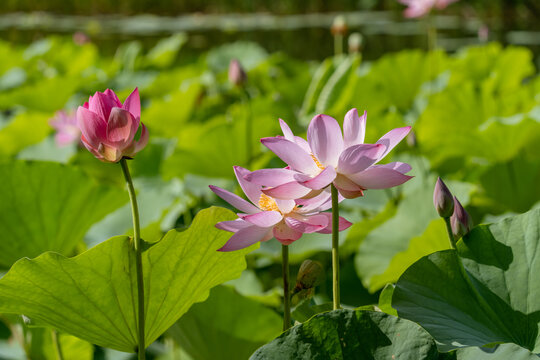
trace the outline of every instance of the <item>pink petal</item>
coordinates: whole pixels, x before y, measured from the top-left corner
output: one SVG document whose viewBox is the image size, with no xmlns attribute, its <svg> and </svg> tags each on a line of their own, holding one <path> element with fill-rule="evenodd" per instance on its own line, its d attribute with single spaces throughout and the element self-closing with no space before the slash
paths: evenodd
<svg viewBox="0 0 540 360">
<path fill-rule="evenodd" d="M 358 144 L 360 145 L 355 145 L 348 148 L 341 153 L 338 164 L 338 172 L 344 174 L 350 174 L 359 172 L 364 170 L 375 163 L 385 151 L 385 146 L 381 144 Z"/>
<path fill-rule="evenodd" d="M 400 172 L 404 174 L 410 171 L 412 168 L 409 164 L 401 162 L 392 162 L 387 164 L 381 165 L 375 165 L 372 167 L 382 167 L 392 169 Z"/>
<path fill-rule="evenodd" d="M 352 180 L 347 177 L 346 175 L 338 174 L 338 175 L 334 181 L 334 185 L 339 189 L 342 189 L 348 191 L 359 191 L 363 189 Z"/>
<path fill-rule="evenodd" d="M 406 126 L 408 127 L 396 128 L 390 131 L 378 140 L 376 144 L 382 144 L 386 146 L 385 150 L 378 160 L 380 160 L 386 156 L 405 136 L 410 132 L 411 128 L 410 126 Z"/>
<path fill-rule="evenodd" d="M 311 233 L 319 231 L 327 227 L 329 222 L 328 217 L 322 214 L 309 216 L 299 217 L 286 217 L 285 220 L 286 224 L 291 228 L 302 233 Z"/>
<path fill-rule="evenodd" d="M 271 137 L 261 139 L 261 142 L 273 152 L 282 160 L 286 163 L 294 170 L 309 174 L 318 173 L 319 169 L 310 154 L 307 153 L 304 149 L 294 142 L 289 141 L 283 138 Z"/>
<path fill-rule="evenodd" d="M 216 228 L 227 231 L 232 232 L 236 232 L 244 228 L 252 226 L 252 224 L 248 222 L 241 219 L 235 219 L 237 220 L 218 222 L 215 226 Z"/>
<path fill-rule="evenodd" d="M 348 177 L 363 189 L 381 189 L 388 188 L 400 185 L 412 178 L 412 176 L 407 176 L 396 170 L 395 170 L 381 166 L 372 167 L 360 173 L 349 175 Z"/>
<path fill-rule="evenodd" d="M 312 151 L 322 165 L 326 166 L 330 165 L 336 167 L 337 165 L 339 156 L 344 148 L 343 139 L 340 127 L 337 121 L 333 118 L 329 116 L 320 114 L 314 117 L 310 123 L 308 128 L 307 137 L 308 142 Z"/>
<path fill-rule="evenodd" d="M 279 212 L 275 211 L 263 211 L 258 213 L 242 216 L 242 219 L 254 225 L 261 227 L 269 227 L 273 226 L 282 220 L 283 216 Z"/>
<path fill-rule="evenodd" d="M 365 139 L 365 132 L 367 113 L 365 110 L 362 117 L 358 117 L 358 113 L 356 108 L 352 108 L 345 116 L 343 125 L 344 145 L 344 149 L 354 145 L 363 144 Z"/>
<path fill-rule="evenodd" d="M 284 245 L 288 245 L 297 240 L 302 236 L 301 232 L 291 228 L 283 221 L 273 227 L 273 235 L 278 241 Z"/>
<path fill-rule="evenodd" d="M 291 142 L 295 142 L 295 137 L 292 131 L 285 121 L 281 119 L 279 119 L 280 126 L 281 128 L 285 139 L 291 141 Z"/>
<path fill-rule="evenodd" d="M 241 249 L 248 247 L 253 244 L 267 238 L 268 234 L 273 229 L 269 228 L 264 228 L 253 225 L 245 228 L 241 229 L 233 235 L 223 247 L 218 250 L 224 252 L 233 251 Z"/>
<path fill-rule="evenodd" d="M 295 136 L 294 138 L 295 143 L 301 147 L 306 153 L 311 154 L 312 154 L 312 151 L 307 141 L 304 139 L 298 136 Z"/>
<path fill-rule="evenodd" d="M 254 171 L 246 175 L 245 179 L 253 183 L 266 186 L 278 186 L 290 182 L 295 181 L 294 175 L 298 172 L 288 169 L 281 169 L 277 168 L 275 169 L 263 169 Z"/>
<path fill-rule="evenodd" d="M 250 201 L 254 204 L 258 204 L 262 193 L 261 190 L 262 187 L 259 185 L 246 180 L 246 178 L 250 173 L 250 171 L 242 167 L 238 166 L 233 167 L 236 178 L 242 189 Z"/>
<path fill-rule="evenodd" d="M 251 214 L 257 213 L 261 211 L 259 208 L 251 204 L 245 200 L 234 194 L 224 189 L 211 185 L 208 187 L 217 195 L 225 201 L 233 206 L 237 209 L 246 213 Z"/>
<path fill-rule="evenodd" d="M 147 144 L 149 139 L 149 134 L 146 127 L 142 122 L 141 124 L 141 134 L 139 139 L 135 144 L 134 153 L 136 153 L 143 149 Z"/>
<path fill-rule="evenodd" d="M 320 215 L 324 215 L 329 219 L 329 223 L 327 227 L 319 231 L 316 232 L 326 234 L 331 234 L 332 232 L 332 214 L 330 213 L 323 213 Z M 342 231 L 347 229 L 353 224 L 343 217 L 339 217 L 338 227 L 339 231 Z"/>
<path fill-rule="evenodd" d="M 287 214 L 291 212 L 294 208 L 296 205 L 295 201 L 294 200 L 274 199 L 279 209 L 282 214 Z"/>
<path fill-rule="evenodd" d="M 331 195 L 330 191 L 326 190 L 315 196 L 308 199 L 299 199 L 295 200 L 298 205 L 302 205 L 296 211 L 297 213 L 302 214 L 306 214 L 323 211 L 329 209 L 331 206 Z"/>
<path fill-rule="evenodd" d="M 99 115 L 102 119 L 108 120 L 113 107 L 117 107 L 121 108 L 122 106 L 115 93 L 111 90 L 107 89 L 104 93 L 96 92 L 93 97 L 90 98 L 89 103 L 89 110 L 90 110 Z"/>
<path fill-rule="evenodd" d="M 341 196 L 346 199 L 354 199 L 360 197 L 361 197 L 364 195 L 363 190 L 353 191 L 346 190 L 338 188 L 337 188 Z"/>
<path fill-rule="evenodd" d="M 100 117 L 95 113 L 83 107 L 79 107 L 77 111 L 77 123 L 88 144 L 93 147 L 97 149 L 100 143 L 106 141 L 106 123 L 104 119 Z"/>
<path fill-rule="evenodd" d="M 124 109 L 130 112 L 137 121 L 137 125 L 140 118 L 141 111 L 140 102 L 140 98 L 138 90 L 138 88 L 135 88 L 133 92 L 127 97 L 122 107 Z"/>
<path fill-rule="evenodd" d="M 97 158 L 101 160 L 103 160 L 103 156 L 100 154 L 98 150 L 99 146 L 98 147 L 94 147 L 88 142 L 84 136 L 85 135 L 81 135 L 81 141 L 86 148 Z"/>
<path fill-rule="evenodd" d="M 302 181 L 300 184 L 311 189 L 316 190 L 322 189 L 328 186 L 333 181 L 336 176 L 336 172 L 332 166 L 328 166 L 316 176 L 308 180 Z M 301 177 L 297 177 L 297 181 L 303 178 Z"/>
<path fill-rule="evenodd" d="M 283 199 L 287 200 L 292 199 L 297 199 L 305 196 L 310 193 L 311 189 L 301 185 L 296 182 L 291 182 L 279 186 L 262 190 L 263 193 L 273 198 L 278 199 Z"/>
<path fill-rule="evenodd" d="M 110 115 L 107 126 L 107 139 L 110 144 L 119 146 L 126 147 L 130 145 L 134 137 L 137 130 L 133 131 L 133 127 L 134 119 L 131 113 L 121 108 L 116 107 L 111 110 Z"/>
</svg>

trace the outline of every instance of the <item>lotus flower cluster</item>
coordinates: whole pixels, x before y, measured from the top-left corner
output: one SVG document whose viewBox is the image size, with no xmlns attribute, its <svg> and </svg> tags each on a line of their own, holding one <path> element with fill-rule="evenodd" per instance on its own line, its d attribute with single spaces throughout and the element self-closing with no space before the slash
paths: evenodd
<svg viewBox="0 0 540 360">
<path fill-rule="evenodd" d="M 427 14 L 434 8 L 441 10 L 445 8 L 452 3 L 453 3 L 459 0 L 397 0 L 401 3 L 407 6 L 404 12 L 404 16 L 408 18 L 416 18 L 421 17 Z"/>
<path fill-rule="evenodd" d="M 299 239 L 303 233 L 331 233 L 331 214 L 322 212 L 331 207 L 330 184 L 334 185 L 340 193 L 339 199 L 361 197 L 366 189 L 382 189 L 399 185 L 412 178 L 405 174 L 412 169 L 409 165 L 401 162 L 395 162 L 383 165 L 376 165 L 410 132 L 410 127 L 397 128 L 387 133 L 374 144 L 364 144 L 367 113 L 360 117 L 356 109 L 352 109 L 346 114 L 344 122 L 344 135 L 336 120 L 326 115 L 318 115 L 314 117 L 309 126 L 306 140 L 293 134 L 290 128 L 283 120 L 279 120 L 284 135 L 261 139 L 262 143 L 272 151 L 288 165 L 286 168 L 257 170 L 252 172 L 235 166 L 235 173 L 238 181 L 251 203 L 223 189 L 210 186 L 216 194 L 242 212 L 237 220 L 222 222 L 216 225 L 218 228 L 235 233 L 221 250 L 226 251 L 241 249 L 259 241 L 265 241 L 274 237 L 283 244 L 287 245 Z M 345 219 L 339 218 L 339 231 L 345 230 L 352 224 Z"/>
<path fill-rule="evenodd" d="M 149 136 L 146 127 L 140 121 L 140 100 L 137 87 L 126 99 L 123 105 L 115 93 L 109 89 L 104 92 L 96 92 L 85 104 L 77 109 L 77 123 L 82 133 L 81 141 L 92 154 L 101 161 L 114 163 L 119 161 L 124 157 L 131 157 L 146 146 Z M 140 136 L 136 139 L 138 132 L 140 127 Z"/>
</svg>

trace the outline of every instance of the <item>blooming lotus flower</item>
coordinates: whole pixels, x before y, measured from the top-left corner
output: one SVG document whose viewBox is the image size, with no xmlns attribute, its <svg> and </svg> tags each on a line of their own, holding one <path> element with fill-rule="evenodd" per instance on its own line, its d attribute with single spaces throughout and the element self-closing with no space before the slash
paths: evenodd
<svg viewBox="0 0 540 360">
<path fill-rule="evenodd" d="M 395 162 L 383 165 L 374 165 L 387 155 L 410 131 L 410 126 L 393 129 L 382 137 L 374 144 L 364 144 L 366 117 L 366 111 L 360 118 L 356 109 L 352 109 L 345 115 L 343 136 L 338 121 L 327 115 L 318 115 L 313 118 L 308 128 L 307 141 L 294 135 L 285 122 L 279 119 L 284 136 L 280 136 L 260 139 L 262 143 L 288 164 L 288 168 L 258 170 L 248 175 L 247 180 L 269 187 L 262 190 L 266 195 L 279 199 L 298 199 L 316 195 L 332 183 L 344 198 L 355 198 L 363 195 L 365 189 L 382 189 L 400 185 L 413 177 L 404 174 L 411 170 L 410 164 Z"/>
<path fill-rule="evenodd" d="M 81 140 L 87 149 L 97 158 L 105 162 L 118 162 L 124 157 L 131 157 L 144 148 L 148 141 L 148 132 L 145 126 L 140 121 L 140 100 L 137 87 L 126 99 L 123 105 L 119 100 L 117 96 L 112 90 L 108 89 L 103 92 L 96 92 L 84 105 L 79 107 L 77 111 L 77 122 L 82 133 Z M 141 126 L 140 138 L 136 141 L 136 135 L 139 130 Z"/>
<path fill-rule="evenodd" d="M 445 8 L 452 3 L 453 3 L 459 0 L 397 0 L 401 3 L 409 7 L 404 11 L 404 16 L 408 18 L 416 18 L 421 17 L 430 12 L 434 8 L 441 10 Z"/>
<path fill-rule="evenodd" d="M 215 186 L 210 186 L 211 190 L 224 200 L 241 211 L 238 219 L 231 221 L 226 221 L 216 224 L 217 228 L 235 233 L 219 251 L 232 251 L 242 249 L 260 241 L 267 241 L 274 237 L 282 244 L 288 245 L 297 240 L 305 233 L 331 233 L 331 213 L 321 213 L 321 211 L 329 209 L 331 205 L 330 193 L 326 192 L 307 200 L 285 200 L 275 199 L 261 192 L 262 186 L 250 182 L 244 179 L 251 172 L 237 165 L 234 169 L 236 177 L 243 191 L 251 202 L 247 201 L 228 191 Z M 339 231 L 345 230 L 352 224 L 340 216 Z"/>
<path fill-rule="evenodd" d="M 65 146 L 69 145 L 78 141 L 81 135 L 81 131 L 77 125 L 77 118 L 73 112 L 57 111 L 54 118 L 50 119 L 49 123 L 52 127 L 56 129 L 55 139 L 57 146 Z"/>
</svg>

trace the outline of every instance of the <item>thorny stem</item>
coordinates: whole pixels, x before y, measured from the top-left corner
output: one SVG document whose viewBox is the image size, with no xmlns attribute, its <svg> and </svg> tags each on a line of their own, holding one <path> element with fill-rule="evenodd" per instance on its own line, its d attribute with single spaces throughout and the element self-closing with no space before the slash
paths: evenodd
<svg viewBox="0 0 540 360">
<path fill-rule="evenodd" d="M 138 346 L 137 351 L 139 360 L 145 360 L 145 325 L 144 302 L 144 288 L 142 262 L 142 255 L 140 233 L 139 214 L 135 191 L 127 163 L 126 159 L 122 158 L 120 162 L 126 182 L 131 204 L 133 223 L 133 228 L 134 232 L 133 239 L 133 244 L 136 257 L 137 286 L 138 294 Z"/>
<path fill-rule="evenodd" d="M 289 329 L 291 324 L 290 305 L 290 296 L 289 273 L 289 260 L 288 245 L 282 245 L 282 265 L 283 287 L 284 298 L 283 302 L 284 306 L 283 327 L 283 332 Z"/>
<path fill-rule="evenodd" d="M 333 309 L 335 310 L 340 308 L 340 296 L 339 273 L 339 209 L 338 192 L 335 186 L 331 183 L 332 214 L 332 259 L 333 281 Z"/>
</svg>

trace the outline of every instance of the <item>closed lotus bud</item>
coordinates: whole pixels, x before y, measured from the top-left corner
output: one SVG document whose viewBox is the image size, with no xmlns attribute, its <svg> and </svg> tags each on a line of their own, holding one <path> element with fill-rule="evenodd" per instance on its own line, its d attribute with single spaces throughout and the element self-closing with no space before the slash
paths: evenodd
<svg viewBox="0 0 540 360">
<path fill-rule="evenodd" d="M 344 16 L 340 15 L 335 17 L 333 23 L 331 27 L 331 31 L 332 35 L 345 35 L 347 32 L 347 26 L 346 21 Z"/>
<path fill-rule="evenodd" d="M 452 231 L 456 239 L 456 240 L 460 238 L 469 233 L 472 228 L 472 220 L 470 216 L 467 212 L 462 206 L 456 197 L 454 197 L 454 211 L 450 219 Z"/>
<path fill-rule="evenodd" d="M 307 259 L 302 263 L 297 276 L 296 285 L 293 293 L 296 293 L 302 290 L 306 290 L 311 289 L 318 285 L 322 282 L 324 275 L 324 270 L 322 266 L 319 262 Z"/>
<path fill-rule="evenodd" d="M 357 32 L 351 34 L 348 38 L 348 45 L 349 53 L 359 53 L 362 49 L 363 42 L 363 38 L 361 34 Z"/>
<path fill-rule="evenodd" d="M 101 161 L 115 163 L 126 157 L 130 158 L 146 146 L 149 136 L 145 125 L 140 122 L 140 100 L 137 87 L 126 99 L 123 105 L 115 93 L 109 89 L 104 92 L 96 92 L 83 106 L 79 106 L 77 113 L 77 124 L 81 131 L 81 141 L 90 152 Z"/>
<path fill-rule="evenodd" d="M 237 59 L 233 59 L 230 61 L 229 68 L 228 76 L 230 83 L 231 83 L 236 86 L 240 86 L 244 84 L 247 80 L 247 75 L 239 61 Z"/>
<path fill-rule="evenodd" d="M 443 181 L 439 177 L 436 183 L 433 195 L 433 202 L 436 210 L 440 217 L 446 218 L 451 217 L 454 212 L 454 199 L 452 194 Z"/>
</svg>

